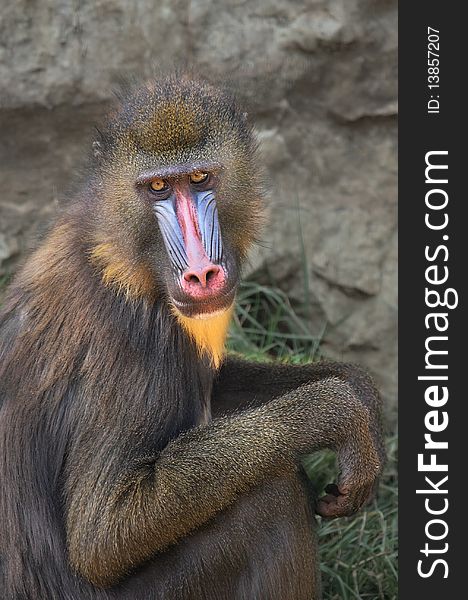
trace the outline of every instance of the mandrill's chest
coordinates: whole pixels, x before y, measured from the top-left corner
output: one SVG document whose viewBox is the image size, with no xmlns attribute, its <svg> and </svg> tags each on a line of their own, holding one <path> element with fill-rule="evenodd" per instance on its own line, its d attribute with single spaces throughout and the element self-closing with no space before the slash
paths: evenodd
<svg viewBox="0 0 468 600">
<path fill-rule="evenodd" d="M 137 422 L 143 437 L 149 436 L 153 441 L 152 446 L 159 451 L 182 433 L 200 425 L 207 424 L 211 419 L 211 399 L 214 375 L 213 370 L 196 356 L 185 356 L 181 354 L 178 360 L 174 360 L 172 370 L 164 364 L 157 364 L 143 370 L 147 373 L 142 377 L 147 380 L 141 385 L 136 382 L 128 387 L 127 409 L 121 414 L 130 427 Z M 131 365 L 127 370 L 127 382 L 131 381 L 133 375 Z M 140 388 L 142 392 L 134 392 Z"/>
<path fill-rule="evenodd" d="M 126 436 L 126 430 L 137 444 L 139 438 L 144 446 L 150 445 L 152 450 L 160 450 L 183 432 L 208 422 L 211 418 L 211 397 L 215 370 L 210 359 L 201 353 L 196 344 L 164 306 L 156 306 L 153 311 L 135 315 L 133 319 L 112 324 L 111 336 L 113 343 L 108 345 L 105 363 L 93 361 L 90 347 L 80 378 L 87 389 L 86 397 L 101 398 L 98 403 L 107 414 L 98 418 L 97 422 L 113 423 Z"/>
</svg>

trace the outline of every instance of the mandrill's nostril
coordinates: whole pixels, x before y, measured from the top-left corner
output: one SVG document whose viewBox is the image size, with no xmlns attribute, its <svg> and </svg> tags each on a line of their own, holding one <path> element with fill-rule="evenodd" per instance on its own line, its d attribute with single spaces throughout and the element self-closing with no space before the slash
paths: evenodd
<svg viewBox="0 0 468 600">
<path fill-rule="evenodd" d="M 199 286 L 203 288 L 209 287 L 214 284 L 220 279 L 222 278 L 222 270 L 220 266 L 211 264 L 203 268 L 195 269 L 190 269 L 184 273 L 183 280 L 191 284 Z"/>
<path fill-rule="evenodd" d="M 211 279 L 216 276 L 216 275 L 219 271 L 219 269 L 211 268 L 206 274 L 206 282 L 208 283 L 210 280 Z"/>
</svg>

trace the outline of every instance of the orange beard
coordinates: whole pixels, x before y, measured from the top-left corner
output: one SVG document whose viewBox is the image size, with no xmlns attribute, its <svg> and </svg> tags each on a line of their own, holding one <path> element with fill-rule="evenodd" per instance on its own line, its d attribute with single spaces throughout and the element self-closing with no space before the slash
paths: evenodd
<svg viewBox="0 0 468 600">
<path fill-rule="evenodd" d="M 233 304 L 228 309 L 212 317 L 198 319 L 186 317 L 180 313 L 177 309 L 173 308 L 173 311 L 178 321 L 187 334 L 192 338 L 196 345 L 200 355 L 205 354 L 209 356 L 215 368 L 219 367 L 224 356 L 225 342 L 229 325 L 232 317 L 233 309 Z"/>
</svg>

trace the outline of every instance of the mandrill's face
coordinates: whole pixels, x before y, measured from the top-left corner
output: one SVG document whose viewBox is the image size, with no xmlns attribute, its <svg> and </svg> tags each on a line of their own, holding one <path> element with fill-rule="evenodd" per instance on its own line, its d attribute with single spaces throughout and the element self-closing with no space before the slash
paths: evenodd
<svg viewBox="0 0 468 600">
<path fill-rule="evenodd" d="M 183 78 L 148 84 L 125 99 L 114 115 L 103 137 L 100 194 L 100 211 L 95 245 L 91 253 L 94 260 L 100 265 L 105 283 L 116 286 L 130 297 L 167 301 L 174 313 L 182 319 L 203 321 L 228 313 L 234 301 L 242 263 L 250 246 L 258 234 L 262 213 L 262 195 L 255 160 L 255 145 L 244 115 L 229 96 L 206 84 Z"/>
<path fill-rule="evenodd" d="M 163 241 L 169 267 L 166 271 L 165 282 L 169 298 L 174 308 L 186 317 L 203 319 L 224 312 L 232 305 L 239 280 L 239 253 L 226 241 L 225 247 L 218 211 L 218 189 L 222 172 L 218 166 L 205 162 L 195 170 L 179 167 L 161 169 L 141 174 L 138 179 L 139 194 L 149 203 L 154 214 Z"/>
</svg>

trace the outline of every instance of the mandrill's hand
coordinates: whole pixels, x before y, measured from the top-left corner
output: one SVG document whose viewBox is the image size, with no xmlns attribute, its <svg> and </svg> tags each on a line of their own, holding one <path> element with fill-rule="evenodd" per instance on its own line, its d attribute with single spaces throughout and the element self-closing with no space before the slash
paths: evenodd
<svg viewBox="0 0 468 600">
<path fill-rule="evenodd" d="M 383 454 L 368 438 L 366 446 L 360 446 L 354 442 L 338 451 L 338 460 L 340 468 L 340 475 L 337 483 L 328 484 L 325 489 L 326 495 L 319 499 L 316 510 L 319 515 L 326 518 L 332 518 L 352 515 L 373 498 L 376 492 L 379 477 L 381 473 L 383 464 Z"/>
</svg>

